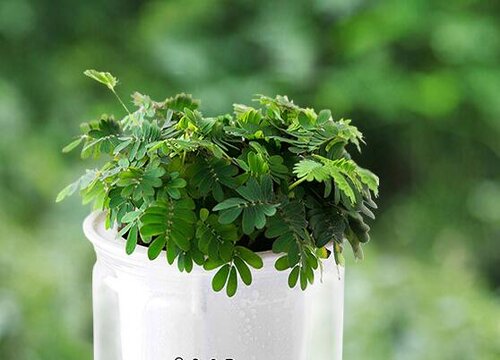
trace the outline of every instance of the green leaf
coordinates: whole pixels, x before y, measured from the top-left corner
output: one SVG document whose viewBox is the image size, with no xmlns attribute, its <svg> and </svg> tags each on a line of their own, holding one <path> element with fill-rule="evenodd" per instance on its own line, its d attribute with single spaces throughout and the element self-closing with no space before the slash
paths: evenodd
<svg viewBox="0 0 500 360">
<path fill-rule="evenodd" d="M 246 263 L 238 257 L 234 257 L 234 263 L 244 284 L 249 285 L 252 283 L 252 275 L 250 270 Z"/>
<path fill-rule="evenodd" d="M 162 234 L 166 231 L 166 227 L 165 224 L 146 224 L 141 227 L 140 232 L 143 237 L 149 237 L 158 235 Z"/>
<path fill-rule="evenodd" d="M 167 245 L 167 253 L 170 245 L 177 252 L 176 248 L 185 251 L 189 251 L 191 246 L 191 240 L 194 235 L 194 226 L 196 219 L 194 211 L 195 205 L 192 199 L 182 199 L 180 200 L 164 200 L 155 202 L 152 206 L 146 209 L 140 219 L 142 224 L 140 232 L 143 237 L 149 237 L 159 235 L 165 238 Z"/>
<path fill-rule="evenodd" d="M 237 255 L 242 259 L 249 265 L 256 269 L 261 269 L 263 266 L 263 262 L 262 258 L 251 250 L 247 248 L 240 246 L 236 246 L 235 249 Z"/>
<path fill-rule="evenodd" d="M 226 264 L 220 268 L 212 280 L 212 287 L 214 291 L 218 292 L 222 290 L 227 282 L 230 270 L 230 264 Z"/>
<path fill-rule="evenodd" d="M 167 243 L 166 250 L 166 254 L 167 262 L 171 265 L 173 264 L 176 258 L 180 253 L 181 252 L 180 250 L 173 241 L 168 241 Z"/>
<path fill-rule="evenodd" d="M 234 250 L 234 243 L 229 241 L 225 241 L 221 243 L 220 244 L 218 248 L 218 253 L 221 259 L 225 261 L 229 261 L 232 259 Z M 236 234 L 236 228 L 234 228 L 234 233 Z"/>
<path fill-rule="evenodd" d="M 218 259 L 207 259 L 203 265 L 203 268 L 208 271 L 213 270 L 223 265 L 224 263 L 222 260 Z"/>
<path fill-rule="evenodd" d="M 129 212 L 122 217 L 121 222 L 124 223 L 129 223 L 133 222 L 138 219 L 142 212 L 141 210 L 137 210 Z"/>
<path fill-rule="evenodd" d="M 201 251 L 199 251 L 196 247 L 192 247 L 190 251 L 191 258 L 192 258 L 194 263 L 200 266 L 203 266 L 205 263 L 205 257 Z"/>
<path fill-rule="evenodd" d="M 293 172 L 300 178 L 304 178 L 308 181 L 317 181 L 319 182 L 324 181 L 330 178 L 330 174 L 326 170 L 322 164 L 313 160 L 305 159 L 295 164 Z"/>
<path fill-rule="evenodd" d="M 202 217 L 197 223 L 196 228 L 196 237 L 198 241 L 198 247 L 203 254 L 208 255 L 210 259 L 214 260 L 221 259 L 228 263 L 233 257 L 234 244 L 239 238 L 236 227 L 232 224 L 220 224 L 216 215 L 212 214 L 203 219 Z"/>
<path fill-rule="evenodd" d="M 309 284 L 313 284 L 314 282 L 314 273 L 313 268 L 312 268 L 309 266 L 305 266 L 303 267 L 304 271 L 307 281 Z M 306 286 L 307 288 L 307 283 Z"/>
<path fill-rule="evenodd" d="M 200 209 L 200 220 L 205 221 L 208 219 L 209 214 L 209 210 L 205 208 L 201 208 L 203 209 Z"/>
<path fill-rule="evenodd" d="M 267 224 L 267 228 L 265 234 L 266 238 L 277 238 L 273 244 L 273 252 L 278 253 L 284 252 L 288 253 L 291 245 L 293 244 L 306 242 L 305 231 L 307 224 L 303 202 L 297 201 L 290 201 L 292 202 L 287 202 L 278 208 L 278 214 L 270 219 Z"/>
<path fill-rule="evenodd" d="M 185 255 L 184 253 L 180 253 L 178 257 L 178 261 L 177 263 L 179 271 L 182 272 L 185 270 Z"/>
<path fill-rule="evenodd" d="M 344 235 L 346 227 L 346 220 L 337 207 L 328 205 L 316 200 L 312 197 L 308 197 L 306 200 L 306 204 L 309 210 L 307 212 L 309 224 L 312 230 L 312 234 L 315 241 L 316 246 L 320 248 L 332 241 L 342 243 L 344 239 Z"/>
<path fill-rule="evenodd" d="M 254 228 L 261 229 L 266 225 L 266 217 L 274 215 L 279 204 L 272 203 L 274 197 L 271 178 L 268 176 L 262 176 L 260 184 L 253 177 L 248 180 L 247 184 L 236 189 L 236 191 L 245 199 L 239 198 L 230 198 L 217 205 L 212 209 L 215 211 L 221 211 L 219 217 L 219 222 L 226 224 L 232 222 L 237 219 L 243 211 L 242 224 L 242 229 L 245 234 L 251 234 Z"/>
<path fill-rule="evenodd" d="M 274 131 L 267 120 L 262 114 L 261 110 L 246 106 L 245 105 L 235 104 L 234 107 L 236 119 L 235 126 L 229 126 L 225 127 L 225 131 L 230 134 L 248 139 L 261 139 L 273 133 Z"/>
<path fill-rule="evenodd" d="M 127 238 L 126 245 L 126 252 L 129 256 L 134 251 L 137 244 L 137 239 L 138 227 L 134 226 L 130 228 Z"/>
<path fill-rule="evenodd" d="M 148 256 L 150 260 L 152 260 L 156 259 L 164 248 L 166 243 L 166 238 L 163 236 L 159 236 L 149 245 L 148 250 Z"/>
<path fill-rule="evenodd" d="M 276 270 L 281 271 L 287 270 L 290 266 L 289 264 L 289 260 L 287 255 L 283 256 L 276 260 L 275 265 Z"/>
<path fill-rule="evenodd" d="M 245 205 L 247 203 L 244 199 L 238 198 L 229 198 L 218 204 L 213 208 L 213 211 L 217 211 L 224 210 L 236 207 L 241 207 L 241 205 Z"/>
<path fill-rule="evenodd" d="M 70 196 L 79 189 L 83 190 L 82 191 L 82 202 L 87 203 L 91 200 L 104 193 L 104 189 L 100 181 L 99 173 L 95 170 L 86 170 L 86 173 L 77 180 L 71 184 L 67 186 L 59 192 L 56 198 L 56 202 L 59 202 Z"/>
<path fill-rule="evenodd" d="M 318 269 L 319 263 L 318 259 L 316 254 L 309 251 L 307 251 L 306 254 L 306 260 L 307 264 L 310 268 L 314 270 Z"/>
<path fill-rule="evenodd" d="M 156 172 L 155 177 L 158 178 L 158 183 L 168 194 L 171 198 L 177 200 L 181 198 L 181 194 L 180 190 L 186 187 L 187 183 L 184 179 L 179 177 L 179 172 L 173 172 L 169 174 L 169 180 L 162 184 L 163 181 L 160 179 L 163 175 L 163 173 Z M 161 166 L 158 170 L 165 170 Z"/>
<path fill-rule="evenodd" d="M 83 140 L 83 137 L 80 137 L 78 138 L 67 145 L 62 149 L 63 154 L 64 153 L 67 153 L 71 151 L 77 147 Z"/>
<path fill-rule="evenodd" d="M 300 262 L 301 256 L 299 247 L 298 243 L 291 243 L 288 249 L 288 254 L 289 264 L 290 266 L 294 266 Z"/>
<path fill-rule="evenodd" d="M 375 196 L 378 196 L 379 179 L 377 176 L 367 169 L 359 168 L 358 171 L 360 178 L 362 183 L 366 184 L 370 190 L 374 193 Z"/>
<path fill-rule="evenodd" d="M 237 277 L 236 268 L 234 267 L 232 267 L 230 272 L 229 277 L 227 284 L 226 292 L 229 297 L 233 297 L 236 293 L 237 289 Z"/>
<path fill-rule="evenodd" d="M 77 181 L 67 186 L 62 190 L 59 192 L 56 198 L 56 202 L 60 202 L 66 198 L 67 197 L 73 194 L 78 188 L 81 182 Z"/>
<path fill-rule="evenodd" d="M 319 113 L 316 121 L 318 125 L 321 125 L 325 123 L 330 119 L 332 115 L 330 110 L 321 110 Z"/>
<path fill-rule="evenodd" d="M 301 126 L 305 129 L 309 130 L 313 130 L 315 128 L 316 124 L 316 120 L 313 115 L 305 111 L 302 111 L 298 113 L 298 121 Z"/>
<path fill-rule="evenodd" d="M 361 215 L 357 214 L 355 215 L 357 216 L 352 216 L 348 218 L 349 225 L 359 241 L 359 242 L 364 243 L 369 242 L 370 238 L 369 234 L 370 228 L 367 224 L 365 224 Z"/>
<path fill-rule="evenodd" d="M 349 183 L 344 176 L 341 171 L 335 168 L 331 168 L 333 169 L 330 169 L 330 173 L 332 176 L 336 184 L 339 188 L 350 200 L 353 205 L 356 201 L 356 197 L 354 191 Z"/>
<path fill-rule="evenodd" d="M 199 106 L 199 100 L 193 99 L 191 94 L 181 93 L 165 100 L 164 105 L 167 108 L 173 110 L 177 112 L 182 112 L 186 108 L 192 110 L 196 110 Z"/>
<path fill-rule="evenodd" d="M 307 288 L 307 283 L 308 281 L 306 273 L 304 269 L 305 268 L 301 268 L 299 273 L 300 285 L 300 286 L 303 291 Z"/>
<path fill-rule="evenodd" d="M 259 216 L 263 216 L 262 212 L 258 212 L 252 207 L 245 209 L 243 213 L 242 223 L 242 227 L 244 234 L 250 234 L 256 226 L 257 218 Z"/>
<path fill-rule="evenodd" d="M 219 222 L 222 224 L 230 224 L 234 222 L 239 216 L 243 210 L 242 208 L 236 207 L 234 208 L 233 208 L 221 211 L 219 215 Z"/>
<path fill-rule="evenodd" d="M 296 285 L 298 281 L 299 276 L 300 268 L 299 266 L 295 266 L 290 273 L 288 279 L 288 284 L 290 288 L 294 288 Z"/>
<path fill-rule="evenodd" d="M 91 69 L 89 70 L 85 70 L 84 73 L 87 76 L 107 86 L 110 90 L 114 90 L 114 87 L 117 85 L 118 81 L 113 75 L 108 72 L 100 72 L 96 70 Z"/>
<path fill-rule="evenodd" d="M 184 264 L 184 270 L 188 273 L 190 273 L 192 271 L 193 267 L 193 260 L 189 253 L 185 253 L 184 256 L 184 261 L 183 266 Z"/>
<path fill-rule="evenodd" d="M 349 207 L 360 202 L 357 195 L 363 189 L 363 183 L 376 194 L 378 193 L 378 178 L 366 170 L 359 167 L 354 161 L 344 158 L 333 160 L 317 155 L 312 156 L 320 161 L 305 159 L 296 164 L 294 168 L 294 172 L 299 179 L 294 185 L 298 184 L 304 180 L 311 181 L 326 182 L 325 193 L 327 197 L 329 193 L 329 181 L 332 179 L 338 188 L 349 200 L 350 204 L 345 205 Z"/>
<path fill-rule="evenodd" d="M 119 138 L 122 133 L 122 129 L 120 123 L 115 120 L 112 116 L 102 115 L 100 120 L 91 122 L 88 125 L 89 129 L 85 137 L 85 143 L 82 149 L 81 155 L 84 158 L 91 156 L 97 158 L 102 154 L 100 153 L 112 154 L 115 148 L 120 142 Z"/>
<path fill-rule="evenodd" d="M 250 171 L 250 173 L 254 176 L 258 176 L 263 175 L 269 173 L 269 166 L 266 160 L 263 155 L 257 153 L 251 152 L 250 151 L 247 155 L 248 164 Z"/>
<path fill-rule="evenodd" d="M 190 239 L 191 241 L 191 237 L 185 236 L 185 232 L 179 231 L 180 232 L 173 231 L 170 233 L 170 237 L 181 250 L 188 251 L 190 248 L 191 244 Z M 179 219 L 176 220 L 179 221 Z"/>
<path fill-rule="evenodd" d="M 255 178 L 250 178 L 247 183 L 246 185 L 241 186 L 235 190 L 243 197 L 243 198 L 249 201 L 251 201 L 266 200 L 263 193 L 263 190 Z"/>
<path fill-rule="evenodd" d="M 346 234 L 346 237 L 349 242 L 351 246 L 356 259 L 361 260 L 363 260 L 364 257 L 360 239 L 359 239 L 357 234 L 350 228 L 349 228 Z"/>
<path fill-rule="evenodd" d="M 201 157 L 197 162 L 193 164 L 193 168 L 194 173 L 191 177 L 191 182 L 193 186 L 197 188 L 202 196 L 207 196 L 210 192 L 216 201 L 221 201 L 224 199 L 224 193 L 225 189 L 233 189 L 238 185 L 234 177 L 238 171 L 236 167 L 226 160 L 214 158 L 208 159 Z"/>
<path fill-rule="evenodd" d="M 275 181 L 279 181 L 279 179 L 281 179 L 288 180 L 289 176 L 289 171 L 288 167 L 284 164 L 284 160 L 282 156 L 276 155 L 274 155 L 269 157 L 268 162 L 270 169 L 271 175 Z"/>
</svg>

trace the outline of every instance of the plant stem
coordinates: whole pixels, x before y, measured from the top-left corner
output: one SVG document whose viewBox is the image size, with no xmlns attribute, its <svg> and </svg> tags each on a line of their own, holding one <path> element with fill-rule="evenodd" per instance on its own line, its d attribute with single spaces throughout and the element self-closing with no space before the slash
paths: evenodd
<svg viewBox="0 0 500 360">
<path fill-rule="evenodd" d="M 111 90 L 122 106 L 126 111 L 128 114 L 130 118 L 134 123 L 135 125 L 139 125 L 139 123 L 132 113 L 129 110 L 118 94 L 117 94 L 113 88 Z"/>
<path fill-rule="evenodd" d="M 184 166 L 186 158 L 186 153 L 188 152 L 184 151 L 182 155 L 182 165 Z"/>
<path fill-rule="evenodd" d="M 291 185 L 289 185 L 291 186 L 287 189 L 292 190 L 297 186 L 306 180 L 306 177 L 304 177 L 300 179 L 295 182 Z"/>
<path fill-rule="evenodd" d="M 120 97 L 115 91 L 116 90 L 112 89 L 111 90 L 122 106 L 131 117 L 131 114 L 129 110 Z"/>
</svg>

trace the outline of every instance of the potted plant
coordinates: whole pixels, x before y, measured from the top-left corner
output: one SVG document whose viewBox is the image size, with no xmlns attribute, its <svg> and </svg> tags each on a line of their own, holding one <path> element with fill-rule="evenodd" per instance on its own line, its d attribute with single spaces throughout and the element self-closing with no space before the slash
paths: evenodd
<svg viewBox="0 0 500 360">
<path fill-rule="evenodd" d="M 377 196 L 378 178 L 352 161 L 346 147 L 352 143 L 359 151 L 363 135 L 347 119 L 334 120 L 330 111 L 299 107 L 285 96 L 257 96 L 257 106 L 234 105 L 234 113 L 206 118 L 198 109 L 200 103 L 187 94 L 180 94 L 160 102 L 138 93 L 133 94 L 134 111 L 130 111 L 115 91 L 117 80 L 111 74 L 89 70 L 84 74 L 106 85 L 116 96 L 127 113 L 120 121 L 109 115 L 82 125 L 83 134 L 63 149 L 65 153 L 83 143 L 82 158 L 107 156 L 101 168 L 89 170 L 78 180 L 61 191 L 57 201 L 79 190 L 84 203 L 93 202 L 95 211 L 84 222 L 84 230 L 98 254 L 93 276 L 94 336 L 95 359 L 173 359 L 225 359 L 244 360 L 326 358 L 341 359 L 344 260 L 342 254 L 345 243 L 349 242 L 357 259 L 362 257 L 361 244 L 369 240 L 369 226 L 364 223 L 365 216 L 373 218 L 373 196 Z M 314 351 L 322 347 L 321 355 L 312 355 Z"/>
</svg>

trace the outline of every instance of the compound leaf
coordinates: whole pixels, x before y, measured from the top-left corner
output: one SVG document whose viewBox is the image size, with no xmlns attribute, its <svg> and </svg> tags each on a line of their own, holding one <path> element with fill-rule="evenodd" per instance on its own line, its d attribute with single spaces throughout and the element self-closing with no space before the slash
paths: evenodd
<svg viewBox="0 0 500 360">
<path fill-rule="evenodd" d="M 107 86 L 110 90 L 114 90 L 114 87 L 117 85 L 118 81 L 111 73 L 107 72 L 100 72 L 96 70 L 91 69 L 89 70 L 85 70 L 84 73 L 87 76 Z"/>
</svg>

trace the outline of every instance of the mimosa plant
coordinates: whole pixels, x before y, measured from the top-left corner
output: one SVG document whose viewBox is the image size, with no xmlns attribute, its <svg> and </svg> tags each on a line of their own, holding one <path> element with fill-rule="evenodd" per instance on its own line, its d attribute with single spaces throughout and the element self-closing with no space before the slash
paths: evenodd
<svg viewBox="0 0 500 360">
<path fill-rule="evenodd" d="M 362 134 L 349 120 L 333 118 L 330 110 L 322 110 L 318 113 L 312 109 L 299 107 L 285 96 L 257 96 L 255 106 L 235 104 L 233 113 L 206 118 L 199 110 L 199 102 L 187 94 L 180 94 L 162 101 L 154 101 L 147 96 L 137 93 L 132 95 L 134 109 L 130 111 L 114 90 L 118 81 L 110 74 L 88 69 L 86 75 L 106 85 L 118 98 L 127 113 L 121 120 L 108 115 L 82 125 L 83 134 L 63 149 L 67 152 L 82 144 L 82 158 L 106 156 L 107 161 L 101 168 L 88 170 L 81 178 L 61 191 L 58 201 L 79 190 L 84 203 L 93 202 L 95 209 L 106 211 L 106 226 L 118 225 L 120 236 L 126 237 L 125 250 L 128 255 L 138 246 L 147 246 L 149 259 L 156 259 L 163 251 L 169 264 L 176 262 L 180 271 L 190 272 L 194 266 L 203 266 L 207 271 L 217 269 L 212 284 L 215 291 L 225 288 L 228 295 L 233 296 L 237 290 L 238 278 L 248 286 L 252 281 L 251 267 L 259 270 L 264 264 L 258 252 L 270 250 L 281 255 L 274 265 L 278 271 L 289 270 L 289 287 L 295 287 L 298 283 L 303 290 L 314 281 L 316 272 L 324 261 L 333 261 L 343 266 L 342 251 L 347 240 L 358 259 L 362 257 L 361 243 L 369 241 L 369 228 L 364 219 L 373 216 L 379 181 L 373 173 L 359 166 L 352 159 L 347 149 L 350 144 L 359 151 L 363 141 Z"/>
</svg>

